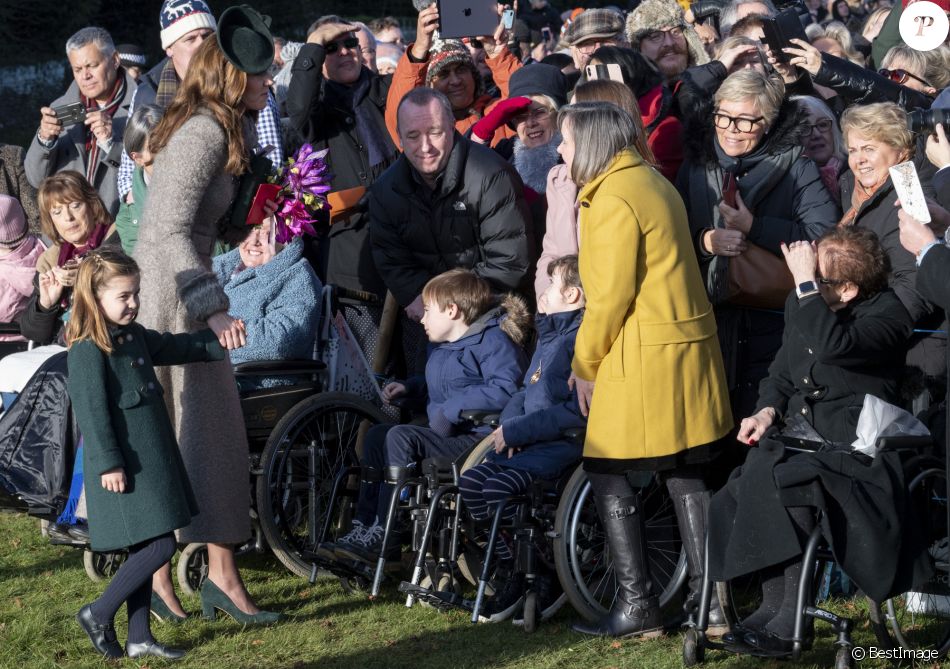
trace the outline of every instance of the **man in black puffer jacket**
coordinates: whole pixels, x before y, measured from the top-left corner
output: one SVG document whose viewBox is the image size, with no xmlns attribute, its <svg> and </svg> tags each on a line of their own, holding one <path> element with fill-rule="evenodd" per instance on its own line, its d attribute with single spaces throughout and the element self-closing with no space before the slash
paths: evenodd
<svg viewBox="0 0 950 669">
<path fill-rule="evenodd" d="M 422 319 L 421 290 L 430 278 L 453 268 L 468 268 L 491 283 L 496 290 L 511 290 L 528 285 L 535 255 L 528 242 L 531 237 L 531 218 L 523 194 L 523 185 L 515 169 L 490 148 L 474 144 L 455 131 L 451 105 L 447 98 L 433 88 L 416 88 L 401 100 L 397 113 L 400 140 L 405 152 L 372 186 L 369 199 L 370 229 L 373 257 L 387 287 L 412 319 Z"/>
</svg>

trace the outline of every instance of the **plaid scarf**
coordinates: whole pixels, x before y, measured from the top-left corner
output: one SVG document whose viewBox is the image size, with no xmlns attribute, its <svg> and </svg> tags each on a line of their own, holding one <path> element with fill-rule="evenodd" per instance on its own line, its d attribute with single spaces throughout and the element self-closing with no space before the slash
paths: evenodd
<svg viewBox="0 0 950 669">
<path fill-rule="evenodd" d="M 174 68 L 173 61 L 169 58 L 161 71 L 156 91 L 155 103 L 163 109 L 167 108 L 175 97 L 180 84 L 180 80 Z"/>
<path fill-rule="evenodd" d="M 100 107 L 96 101 L 85 96 L 80 93 L 80 100 L 87 111 L 98 111 L 106 114 L 111 118 L 119 107 L 125 96 L 126 88 L 125 70 L 119 67 L 117 74 L 117 78 L 106 104 Z M 95 136 L 89 127 L 86 127 L 85 146 L 87 156 L 86 171 L 86 177 L 90 184 L 95 184 L 94 177 L 98 165 L 99 153 L 99 146 Z"/>
</svg>

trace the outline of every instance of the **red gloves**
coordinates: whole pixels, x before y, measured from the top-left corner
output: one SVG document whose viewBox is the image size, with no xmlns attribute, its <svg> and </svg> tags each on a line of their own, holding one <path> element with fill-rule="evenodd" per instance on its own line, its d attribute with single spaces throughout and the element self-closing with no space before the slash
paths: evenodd
<svg viewBox="0 0 950 669">
<path fill-rule="evenodd" d="M 525 111 L 531 106 L 532 100 L 527 97 L 516 97 L 503 100 L 496 104 L 492 111 L 476 123 L 472 128 L 472 133 L 481 140 L 486 143 L 491 140 L 498 128 L 510 122 L 512 118 Z"/>
</svg>

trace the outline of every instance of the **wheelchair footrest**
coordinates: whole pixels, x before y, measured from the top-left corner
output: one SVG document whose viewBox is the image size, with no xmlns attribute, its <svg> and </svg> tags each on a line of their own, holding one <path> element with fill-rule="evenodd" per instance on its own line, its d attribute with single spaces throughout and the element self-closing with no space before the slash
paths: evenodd
<svg viewBox="0 0 950 669">
<path fill-rule="evenodd" d="M 416 599 L 426 603 L 440 611 L 444 612 L 456 608 L 460 608 L 470 612 L 474 607 L 474 601 L 465 599 L 460 596 L 449 592 L 435 591 L 404 581 L 399 584 L 398 588 L 399 592 L 411 595 Z"/>
</svg>

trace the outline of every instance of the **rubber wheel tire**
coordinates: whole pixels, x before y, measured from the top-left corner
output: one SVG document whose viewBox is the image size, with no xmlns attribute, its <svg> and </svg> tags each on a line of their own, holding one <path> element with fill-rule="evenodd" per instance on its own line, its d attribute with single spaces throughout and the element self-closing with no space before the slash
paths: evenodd
<svg viewBox="0 0 950 669">
<path fill-rule="evenodd" d="M 683 640 L 682 659 L 684 667 L 692 667 L 701 664 L 705 658 L 705 647 L 699 643 L 699 633 L 693 628 L 688 628 L 685 633 Z"/>
<path fill-rule="evenodd" d="M 190 596 L 195 596 L 199 594 L 202 584 L 208 577 L 209 561 L 206 543 L 190 543 L 182 550 L 178 560 L 176 571 L 177 579 L 182 592 Z"/>
<path fill-rule="evenodd" d="M 109 552 L 97 552 L 90 549 L 83 550 L 83 563 L 87 576 L 93 581 L 98 582 L 110 580 L 113 577 L 127 557 L 127 553 L 123 551 Z"/>
<path fill-rule="evenodd" d="M 354 394 L 338 392 L 330 392 L 316 395 L 300 402 L 283 416 L 269 435 L 260 460 L 261 472 L 256 485 L 256 507 L 265 539 L 278 560 L 294 574 L 309 579 L 313 567 L 307 556 L 317 548 L 311 537 L 316 536 L 316 542 L 332 539 L 319 536 L 326 518 L 326 510 L 333 501 L 329 499 L 335 477 L 342 467 L 358 464 L 356 448 L 369 426 L 388 423 L 388 418 L 376 406 Z M 311 514 L 310 504 L 311 484 L 315 486 L 317 509 Z M 319 471 L 310 471 L 310 463 L 307 459 L 312 449 L 316 451 L 314 461 Z M 288 449 L 287 444 L 303 439 Z"/>
<path fill-rule="evenodd" d="M 852 654 L 852 649 L 847 647 L 841 647 L 836 651 L 835 669 L 854 669 L 855 663 Z"/>
<path fill-rule="evenodd" d="M 538 622 L 538 596 L 535 591 L 531 591 L 525 594 L 523 605 L 523 626 L 526 633 L 533 633 L 537 630 Z"/>
</svg>

